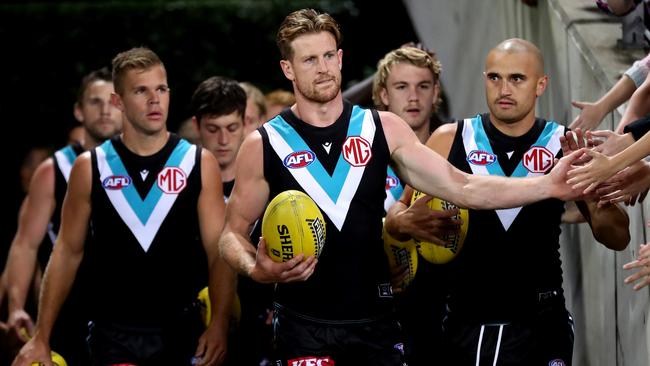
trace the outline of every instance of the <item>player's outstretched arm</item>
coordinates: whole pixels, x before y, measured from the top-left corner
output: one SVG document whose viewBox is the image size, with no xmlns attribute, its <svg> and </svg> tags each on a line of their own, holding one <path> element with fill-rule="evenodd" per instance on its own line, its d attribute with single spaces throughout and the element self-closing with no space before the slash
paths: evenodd
<svg viewBox="0 0 650 366">
<path fill-rule="evenodd" d="M 38 250 L 46 234 L 48 225 L 56 205 L 54 193 L 55 177 L 54 160 L 50 158 L 42 162 L 36 170 L 30 183 L 29 191 L 22 204 L 19 214 L 18 228 L 11 245 L 5 269 L 9 312 L 8 325 L 18 337 L 24 341 L 22 329 L 26 329 L 28 334 L 33 336 L 33 323 L 31 318 L 25 310 L 25 304 L 35 270 Z"/>
<path fill-rule="evenodd" d="M 219 250 L 218 243 L 224 225 L 225 213 L 225 204 L 223 198 L 222 183 L 218 164 L 213 154 L 202 148 L 201 159 L 201 175 L 202 187 L 198 202 L 199 223 L 202 241 L 208 258 L 209 278 L 209 291 L 212 313 L 211 322 L 199 340 L 195 354 L 196 359 L 201 361 L 197 365 L 220 365 L 225 359 L 227 347 L 227 338 L 231 309 L 236 289 L 236 273 L 221 257 Z"/>
<path fill-rule="evenodd" d="M 401 176 L 409 185 L 430 195 L 452 202 L 461 207 L 476 209 L 489 209 L 517 207 L 548 198 L 557 198 L 565 200 L 571 200 L 578 196 L 577 191 L 572 189 L 566 182 L 566 175 L 572 162 L 579 157 L 580 151 L 560 160 L 549 174 L 532 178 L 508 178 L 492 176 L 478 176 L 464 173 L 454 167 L 438 154 L 420 143 L 405 122 L 392 113 L 382 112 L 381 117 L 392 158 Z"/>
<path fill-rule="evenodd" d="M 257 219 L 261 217 L 269 198 L 269 187 L 264 177 L 262 136 L 257 131 L 248 135 L 240 148 L 237 158 L 236 167 L 235 184 L 226 209 L 226 224 L 219 244 L 221 252 L 226 261 L 238 272 L 262 283 L 287 282 L 305 280 L 312 274 L 317 260 L 312 256 L 303 261 L 304 256 L 302 254 L 284 263 L 276 263 L 269 257 L 263 239 L 259 244 L 257 250 L 248 237 L 249 229 Z"/>
<path fill-rule="evenodd" d="M 14 366 L 30 365 L 34 362 L 42 362 L 47 366 L 51 365 L 49 341 L 52 328 L 62 304 L 69 293 L 84 252 L 84 246 L 91 210 L 90 198 L 92 173 L 90 153 L 86 152 L 76 159 L 71 172 L 67 193 L 63 204 L 61 226 L 57 240 L 44 275 L 39 305 L 39 316 L 33 338 L 24 345 L 14 362 Z"/>
</svg>

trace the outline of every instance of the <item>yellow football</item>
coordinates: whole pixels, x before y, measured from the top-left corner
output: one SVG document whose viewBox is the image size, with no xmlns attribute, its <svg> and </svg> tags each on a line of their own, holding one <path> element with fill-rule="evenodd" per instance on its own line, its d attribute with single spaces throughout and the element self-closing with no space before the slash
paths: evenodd
<svg viewBox="0 0 650 366">
<path fill-rule="evenodd" d="M 423 242 L 413 239 L 417 246 L 417 250 L 424 259 L 435 264 L 442 264 L 447 263 L 456 257 L 462 248 L 466 237 L 469 223 L 469 214 L 467 209 L 459 209 L 459 213 L 452 218 L 458 219 L 459 217 L 463 222 L 458 232 L 453 234 L 446 235 L 441 238 L 447 244 L 443 247 L 429 242 Z M 440 211 L 457 208 L 453 203 L 437 198 L 433 198 L 427 203 L 431 209 Z M 417 199 L 425 194 L 415 190 L 411 200 L 411 204 Z"/>
<path fill-rule="evenodd" d="M 201 309 L 201 316 L 204 324 L 207 328 L 211 320 L 211 304 L 208 287 L 204 287 L 198 294 L 198 299 L 200 303 Z M 241 306 L 238 294 L 236 292 L 233 300 L 231 316 L 231 322 L 234 322 L 233 326 L 239 323 L 241 316 Z"/>
<path fill-rule="evenodd" d="M 54 366 L 67 366 L 67 364 L 63 357 L 57 353 L 53 351 L 51 351 L 51 356 L 52 362 Z M 30 365 L 35 366 L 39 366 L 44 364 L 40 362 L 39 362 L 34 362 Z"/>
<path fill-rule="evenodd" d="M 402 287 L 406 287 L 412 282 L 415 277 L 418 263 L 417 246 L 413 240 L 409 240 L 405 242 L 398 241 L 389 234 L 384 228 L 382 235 L 384 244 L 384 249 L 388 258 L 389 265 L 391 273 L 395 273 L 402 267 L 406 267 L 407 271 L 407 276 Z"/>
<path fill-rule="evenodd" d="M 319 257 L 324 245 L 326 234 L 326 226 L 322 213 L 316 204 L 309 196 L 302 192 L 294 190 L 288 190 L 279 194 L 269 203 L 264 214 L 262 224 L 262 235 L 266 242 L 268 254 L 275 262 L 285 262 L 302 253 L 307 257 L 312 256 Z"/>
</svg>

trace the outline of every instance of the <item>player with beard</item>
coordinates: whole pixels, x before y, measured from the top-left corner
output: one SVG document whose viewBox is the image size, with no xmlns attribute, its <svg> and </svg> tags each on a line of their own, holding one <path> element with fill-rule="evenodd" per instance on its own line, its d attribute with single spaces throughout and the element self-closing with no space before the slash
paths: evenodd
<svg viewBox="0 0 650 366">
<path fill-rule="evenodd" d="M 575 194 L 564 182 L 568 165 L 578 154 L 562 160 L 549 176 L 519 180 L 491 177 L 475 177 L 456 170 L 442 158 L 420 143 L 410 127 L 393 113 L 362 109 L 343 101 L 340 88 L 341 83 L 342 51 L 339 47 L 341 35 L 337 24 L 331 16 L 307 8 L 288 14 L 278 32 L 277 41 L 282 57 L 280 65 L 285 77 L 292 82 L 297 103 L 246 137 L 237 159 L 236 184 L 228 204 L 226 227 L 219 243 L 225 259 L 241 273 L 263 283 L 276 283 L 274 321 L 275 355 L 278 365 L 320 364 L 355 365 L 404 365 L 403 350 L 399 327 L 392 314 L 393 304 L 390 275 L 381 239 L 386 170 L 391 162 L 408 182 L 428 193 L 457 202 L 461 205 L 479 208 L 510 207 L 551 197 L 571 197 Z M 248 228 L 262 214 L 269 199 L 288 189 L 300 190 L 309 195 L 324 213 L 326 224 L 326 240 L 320 258 L 298 256 L 284 263 L 274 263 L 268 255 L 265 242 L 261 239 L 257 248 L 248 240 Z M 285 157 L 302 156 L 311 163 L 305 166 L 292 165 Z"/>
<path fill-rule="evenodd" d="M 25 310 L 25 304 L 37 261 L 41 270 L 45 269 L 60 226 L 60 214 L 72 164 L 79 154 L 93 148 L 119 132 L 122 126 L 121 112 L 111 103 L 111 94 L 114 90 L 110 72 L 106 67 L 89 73 L 82 79 L 74 109 L 75 118 L 82 124 L 84 132 L 83 144 L 71 144 L 58 151 L 50 158 L 40 164 L 33 176 L 19 219 L 19 225 L 10 250 L 6 269 L 9 298 L 9 325 L 23 341 L 27 341 L 24 330 L 31 336 L 33 332 L 33 322 L 30 316 Z M 80 281 L 76 281 L 71 295 L 62 309 L 60 318 L 54 326 L 52 344 L 53 348 L 63 355 L 70 366 L 89 364 L 88 354 L 84 339 L 87 335 L 87 320 L 82 302 L 82 287 Z"/>
</svg>

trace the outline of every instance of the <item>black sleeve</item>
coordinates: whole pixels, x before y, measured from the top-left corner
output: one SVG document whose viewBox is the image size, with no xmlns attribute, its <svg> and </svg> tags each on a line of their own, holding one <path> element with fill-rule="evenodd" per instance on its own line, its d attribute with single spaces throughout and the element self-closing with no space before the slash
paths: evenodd
<svg viewBox="0 0 650 366">
<path fill-rule="evenodd" d="M 638 140 L 650 130 L 650 115 L 648 115 L 627 125 L 624 129 L 624 133 L 630 133 L 634 136 L 635 141 Z"/>
</svg>

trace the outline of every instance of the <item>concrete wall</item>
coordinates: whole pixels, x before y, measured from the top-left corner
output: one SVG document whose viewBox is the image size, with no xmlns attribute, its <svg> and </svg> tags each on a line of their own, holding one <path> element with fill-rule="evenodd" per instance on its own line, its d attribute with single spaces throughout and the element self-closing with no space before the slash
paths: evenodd
<svg viewBox="0 0 650 366">
<path fill-rule="evenodd" d="M 596 10 L 593 0 L 539 0 L 539 6 L 532 8 L 517 0 L 493 0 L 487 1 L 465 0 L 404 0 L 422 42 L 437 53 L 443 65 L 443 84 L 450 97 L 453 117 L 464 118 L 486 110 L 481 73 L 488 50 L 502 40 L 513 37 L 525 38 L 538 45 L 544 54 L 550 84 L 545 94 L 538 102 L 538 115 L 569 124 L 579 112 L 570 106 L 570 100 L 595 101 L 609 89 L 634 60 L 643 56 L 645 52 L 616 49 L 616 40 L 621 37 L 621 28 L 617 18 L 607 16 Z M 649 217 L 650 203 L 627 208 L 630 219 L 631 242 L 628 249 L 618 253 L 608 250 L 594 240 L 589 227 L 585 224 L 564 226 L 561 238 L 561 248 L 567 305 L 575 317 L 576 331 L 574 366 L 650 366 L 650 358 L 648 342 L 650 329 L 647 319 L 650 290 L 646 288 L 638 292 L 623 284 L 623 279 L 631 273 L 622 269 L 622 265 L 635 257 L 640 244 L 648 241 L 645 223 Z M 598 129 L 612 129 L 620 118 L 619 112 L 614 112 L 603 121 Z"/>
</svg>

